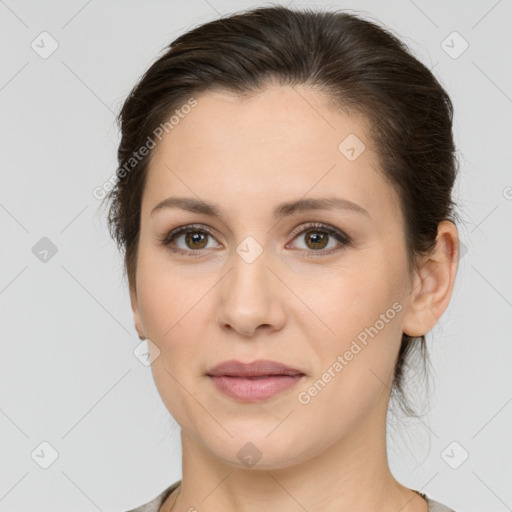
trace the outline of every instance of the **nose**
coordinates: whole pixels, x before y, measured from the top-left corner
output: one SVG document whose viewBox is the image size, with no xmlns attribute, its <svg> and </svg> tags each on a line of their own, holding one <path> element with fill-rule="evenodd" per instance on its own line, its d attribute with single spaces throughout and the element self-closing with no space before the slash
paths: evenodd
<svg viewBox="0 0 512 512">
<path fill-rule="evenodd" d="M 255 337 L 258 328 L 270 331 L 278 331 L 284 326 L 286 318 L 286 287 L 276 275 L 276 270 L 272 268 L 271 262 L 264 250 L 254 261 L 246 260 L 234 251 L 233 255 L 230 270 L 221 282 L 218 290 L 217 321 L 222 330 L 232 330 L 244 337 Z"/>
</svg>

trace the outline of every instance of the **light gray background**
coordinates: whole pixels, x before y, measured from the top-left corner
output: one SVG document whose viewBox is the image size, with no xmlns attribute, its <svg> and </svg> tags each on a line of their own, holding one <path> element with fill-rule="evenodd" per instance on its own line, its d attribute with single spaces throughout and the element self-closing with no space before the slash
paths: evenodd
<svg viewBox="0 0 512 512">
<path fill-rule="evenodd" d="M 0 0 L 0 105 L 1 177 L 0 200 L 1 243 L 0 286 L 1 343 L 0 378 L 0 511 L 122 511 L 148 501 L 181 476 L 180 432 L 160 400 L 149 371 L 131 353 L 139 343 L 133 324 L 121 259 L 109 237 L 99 203 L 91 193 L 115 172 L 118 134 L 114 118 L 131 87 L 171 40 L 198 24 L 234 11 L 268 3 L 225 0 L 149 1 L 26 1 Z M 511 47 L 512 0 L 444 2 L 427 0 L 295 2 L 291 5 L 352 9 L 379 21 L 398 34 L 435 73 L 452 98 L 455 108 L 455 135 L 462 169 L 455 193 L 467 224 L 458 228 L 467 252 L 462 257 L 453 298 L 439 325 L 427 337 L 435 371 L 431 414 L 424 421 L 409 421 L 390 436 L 390 463 L 395 476 L 404 484 L 424 492 L 460 512 L 512 510 L 512 408 L 511 363 L 512 275 L 510 268 L 512 204 L 511 141 L 512 98 Z M 45 30 L 58 42 L 58 49 L 45 60 L 31 48 Z M 44 263 L 31 250 L 42 237 L 50 238 L 58 252 Z M 459 444 L 447 453 L 455 460 L 466 450 L 470 456 L 457 470 L 450 467 L 442 453 L 454 440 Z M 449 35 L 456 30 L 470 45 L 458 58 L 452 58 L 442 47 L 447 44 L 460 51 L 462 40 Z M 37 463 L 49 455 L 41 442 L 46 441 L 58 452 L 58 459 L 46 470 Z"/>
</svg>

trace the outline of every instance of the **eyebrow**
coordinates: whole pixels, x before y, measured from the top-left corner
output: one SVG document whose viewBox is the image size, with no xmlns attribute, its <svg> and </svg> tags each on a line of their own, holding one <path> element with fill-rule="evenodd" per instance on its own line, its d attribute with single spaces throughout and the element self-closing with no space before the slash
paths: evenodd
<svg viewBox="0 0 512 512">
<path fill-rule="evenodd" d="M 349 200 L 336 197 L 327 197 L 325 198 L 317 198 L 301 199 L 282 203 L 278 205 L 273 209 L 272 214 L 274 219 L 278 219 L 298 213 L 321 210 L 337 209 L 350 211 L 364 215 L 370 218 L 369 212 L 361 206 Z M 222 210 L 219 206 L 207 203 L 198 199 L 183 197 L 169 197 L 157 204 L 152 210 L 150 215 L 152 215 L 157 211 L 170 208 L 179 208 L 193 213 L 216 217 L 221 219 L 223 214 Z"/>
</svg>

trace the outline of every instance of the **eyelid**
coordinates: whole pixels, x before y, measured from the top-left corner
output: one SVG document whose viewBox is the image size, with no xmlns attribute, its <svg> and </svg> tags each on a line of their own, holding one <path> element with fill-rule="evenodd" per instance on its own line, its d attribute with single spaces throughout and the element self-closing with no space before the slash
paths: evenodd
<svg viewBox="0 0 512 512">
<path fill-rule="evenodd" d="M 347 243 L 351 241 L 350 237 L 342 231 L 328 224 L 321 222 L 310 222 L 305 224 L 301 224 L 292 230 L 291 235 L 295 239 L 299 235 L 309 230 L 319 229 L 317 231 L 323 231 L 334 236 L 337 236 L 341 238 Z"/>
</svg>

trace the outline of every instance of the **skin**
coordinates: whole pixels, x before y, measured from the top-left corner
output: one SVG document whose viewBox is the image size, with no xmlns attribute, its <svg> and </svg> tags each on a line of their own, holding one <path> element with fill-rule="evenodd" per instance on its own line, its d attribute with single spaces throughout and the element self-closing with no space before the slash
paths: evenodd
<svg viewBox="0 0 512 512">
<path fill-rule="evenodd" d="M 365 120 L 336 111 L 321 92 L 303 87 L 273 86 L 245 99 L 225 91 L 210 91 L 196 97 L 198 105 L 168 133 L 154 151 L 143 196 L 136 280 L 130 294 L 137 333 L 151 342 L 153 377 L 163 402 L 182 429 L 182 486 L 166 500 L 160 511 L 217 511 L 336 511 L 425 512 L 428 504 L 417 494 L 399 483 L 390 472 L 386 452 L 385 422 L 394 368 L 403 332 L 418 337 L 433 328 L 449 304 L 458 264 L 459 244 L 455 224 L 444 220 L 439 226 L 436 249 L 412 274 L 407 273 L 403 218 L 395 191 L 378 171 L 377 156 L 368 137 Z M 208 368 L 227 359 L 243 360 L 272 359 L 301 370 L 306 376 L 292 388 L 260 403 L 243 403 L 221 394 L 205 374 Z M 309 389 L 365 329 L 373 324 L 397 302 L 403 307 L 307 405 L 298 401 L 299 392 Z M 368 211 L 368 216 L 348 210 L 329 210 L 297 213 L 276 221 L 271 216 L 272 209 L 283 201 L 334 196 L 353 201 Z M 217 204 L 223 210 L 221 219 L 170 207 L 150 213 L 159 202 L 171 196 L 183 196 Z M 201 253 L 196 256 L 179 255 L 158 241 L 175 228 L 193 223 L 213 232 L 203 240 L 188 242 L 182 233 L 170 247 Z M 346 246 L 331 236 L 319 249 L 307 232 L 293 236 L 293 229 L 315 221 L 339 229 L 353 240 Z M 337 147 L 348 134 L 356 134 L 367 148 L 352 162 Z M 247 236 L 254 237 L 263 252 L 250 264 L 235 251 Z M 252 442 L 262 455 L 253 467 L 245 466 L 236 454 L 247 442 Z"/>
</svg>

